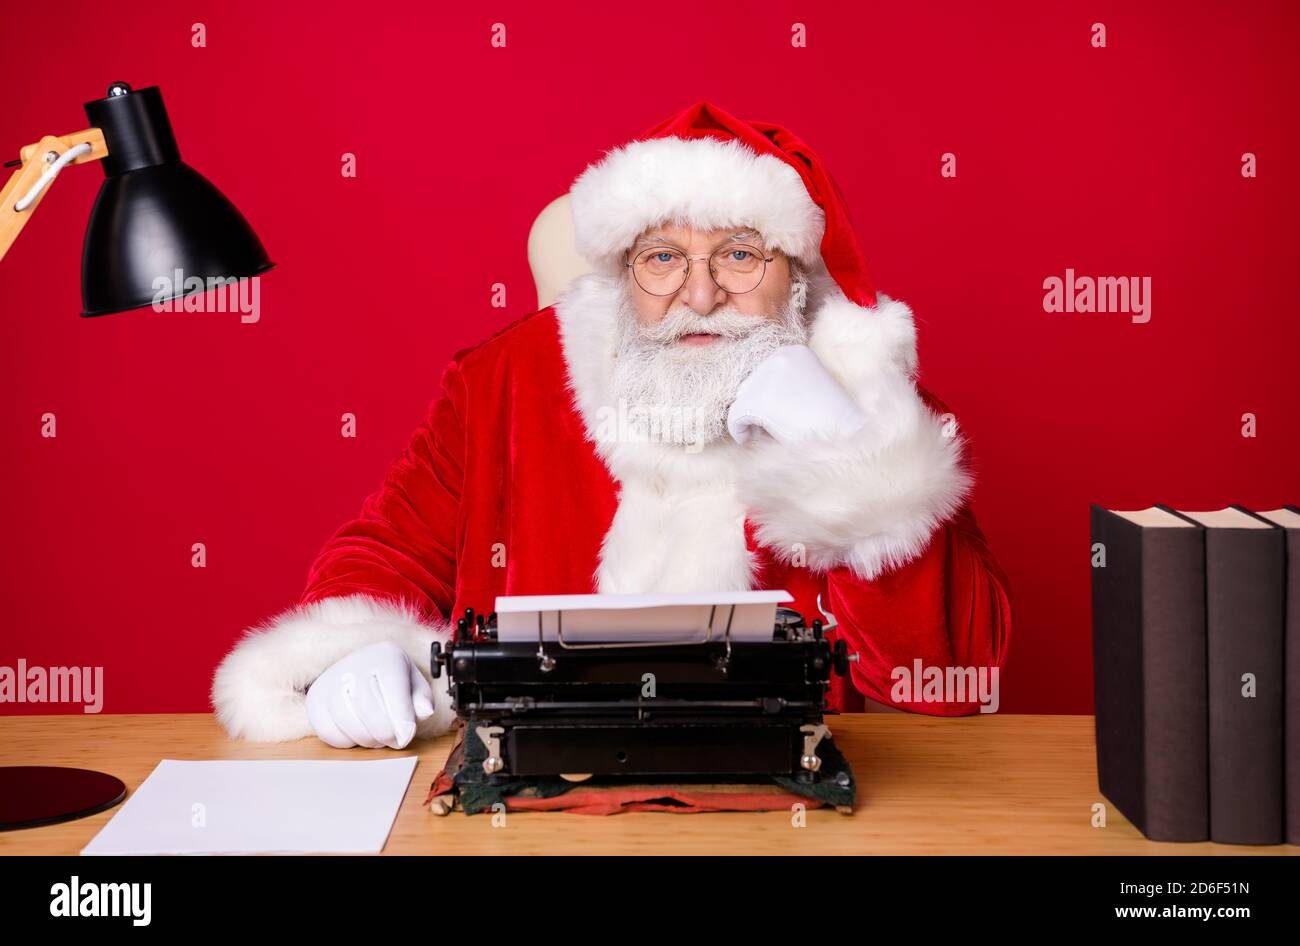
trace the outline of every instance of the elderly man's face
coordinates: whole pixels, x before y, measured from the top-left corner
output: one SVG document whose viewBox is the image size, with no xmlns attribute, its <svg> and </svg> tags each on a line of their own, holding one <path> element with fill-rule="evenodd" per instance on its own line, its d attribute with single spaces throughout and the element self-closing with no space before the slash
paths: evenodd
<svg viewBox="0 0 1300 946">
<path fill-rule="evenodd" d="M 628 254 L 630 262 L 647 249 L 657 261 L 644 267 L 629 267 L 620 304 L 617 344 L 612 370 L 613 394 L 619 403 L 627 405 L 636 427 L 649 438 L 699 447 L 726 437 L 726 417 L 740 385 L 760 363 L 781 347 L 806 342 L 804 319 L 807 278 L 780 253 L 766 250 L 760 234 L 742 229 L 703 231 L 664 225 L 645 232 Z M 683 255 L 694 257 L 686 281 L 681 283 Z M 710 275 L 708 258 L 716 260 L 718 283 Z"/>
<path fill-rule="evenodd" d="M 740 228 L 706 231 L 671 225 L 660 225 L 644 232 L 628 253 L 628 259 L 633 260 L 644 251 L 661 247 L 675 249 L 691 257 L 708 257 L 720 250 L 736 244 L 744 244 L 757 248 L 773 261 L 767 263 L 760 283 L 749 292 L 729 292 L 720 287 L 711 276 L 707 260 L 698 258 L 691 261 L 689 275 L 680 289 L 669 295 L 657 295 L 644 289 L 637 281 L 631 269 L 627 271 L 628 287 L 636 322 L 646 327 L 660 323 L 671 310 L 685 307 L 700 317 L 696 325 L 703 330 L 682 336 L 677 343 L 683 345 L 708 345 L 717 341 L 721 336 L 708 332 L 708 316 L 727 309 L 743 315 L 775 319 L 780 317 L 791 293 L 791 274 L 789 262 L 783 254 L 765 249 L 761 235 L 752 229 Z"/>
</svg>

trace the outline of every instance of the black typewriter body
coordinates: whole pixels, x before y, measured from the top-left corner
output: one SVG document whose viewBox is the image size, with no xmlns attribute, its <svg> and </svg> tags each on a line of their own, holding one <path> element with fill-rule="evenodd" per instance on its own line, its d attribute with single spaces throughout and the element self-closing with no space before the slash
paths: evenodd
<svg viewBox="0 0 1300 946">
<path fill-rule="evenodd" d="M 455 639 L 445 648 L 435 642 L 431 657 L 432 676 L 449 675 L 454 706 L 465 727 L 464 740 L 479 739 L 485 749 L 484 776 L 495 779 L 560 775 L 573 779 L 595 775 L 644 778 L 773 775 L 816 781 L 821 764 L 816 747 L 830 733 L 824 721 L 831 672 L 848 673 L 848 659 L 842 640 L 833 648 L 825 638 L 820 620 L 807 627 L 798 612 L 779 608 L 771 642 L 732 642 L 726 606 L 717 606 L 699 640 L 668 643 L 576 643 L 542 636 L 530 642 L 499 642 L 494 615 L 486 619 L 469 611 L 458 621 Z"/>
</svg>

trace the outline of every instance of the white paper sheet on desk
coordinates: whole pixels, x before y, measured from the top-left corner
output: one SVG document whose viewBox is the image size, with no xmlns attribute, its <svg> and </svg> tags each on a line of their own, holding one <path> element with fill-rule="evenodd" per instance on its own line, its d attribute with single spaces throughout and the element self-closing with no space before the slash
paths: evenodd
<svg viewBox="0 0 1300 946">
<path fill-rule="evenodd" d="M 564 641 L 572 643 L 655 641 L 695 642 L 707 639 L 712 620 L 712 640 L 723 640 L 730 620 L 730 638 L 736 642 L 771 641 L 777 604 L 794 599 L 784 590 L 732 592 L 628 595 L 602 594 L 535 596 L 503 596 L 496 599 L 498 639 L 503 642 L 538 641 L 540 614 L 543 639 L 555 642 L 562 614 Z"/>
<path fill-rule="evenodd" d="M 293 852 L 314 853 L 370 853 L 382 851 L 418 760 L 415 756 L 372 761 L 290 760 L 188 761 L 162 760 L 81 854 L 207 854 Z"/>
</svg>

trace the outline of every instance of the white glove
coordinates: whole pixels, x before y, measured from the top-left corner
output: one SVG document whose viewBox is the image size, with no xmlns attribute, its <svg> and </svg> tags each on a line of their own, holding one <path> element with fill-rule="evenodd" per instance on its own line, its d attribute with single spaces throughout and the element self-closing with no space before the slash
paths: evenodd
<svg viewBox="0 0 1300 946">
<path fill-rule="evenodd" d="M 806 345 L 792 345 L 780 348 L 758 365 L 740 385 L 727 417 L 728 431 L 737 442 L 745 444 L 761 429 L 782 444 L 793 444 L 818 437 L 836 438 L 849 436 L 864 427 L 868 420 L 854 400 Z"/>
<path fill-rule="evenodd" d="M 434 714 L 432 687 L 400 646 L 390 641 L 382 641 L 354 651 L 328 667 L 308 688 L 306 706 L 310 725 L 321 740 L 336 748 L 348 748 L 353 746 L 403 748 L 413 739 L 418 722 Z"/>
</svg>

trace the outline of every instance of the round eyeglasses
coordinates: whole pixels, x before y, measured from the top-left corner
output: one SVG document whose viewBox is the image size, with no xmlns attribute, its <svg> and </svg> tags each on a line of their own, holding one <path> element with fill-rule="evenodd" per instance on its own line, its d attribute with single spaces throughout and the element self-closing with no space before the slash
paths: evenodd
<svg viewBox="0 0 1300 946">
<path fill-rule="evenodd" d="M 766 257 L 760 249 L 748 244 L 732 243 L 720 247 L 708 256 L 689 256 L 678 248 L 666 245 L 654 246 L 641 250 L 629 261 L 625 260 L 625 266 L 631 269 L 634 279 L 641 289 L 651 295 L 664 296 L 675 294 L 684 286 L 689 277 L 692 261 L 707 260 L 710 275 L 717 286 L 730 294 L 742 294 L 752 291 L 760 285 L 764 277 L 767 263 L 772 262 L 775 257 Z"/>
</svg>

